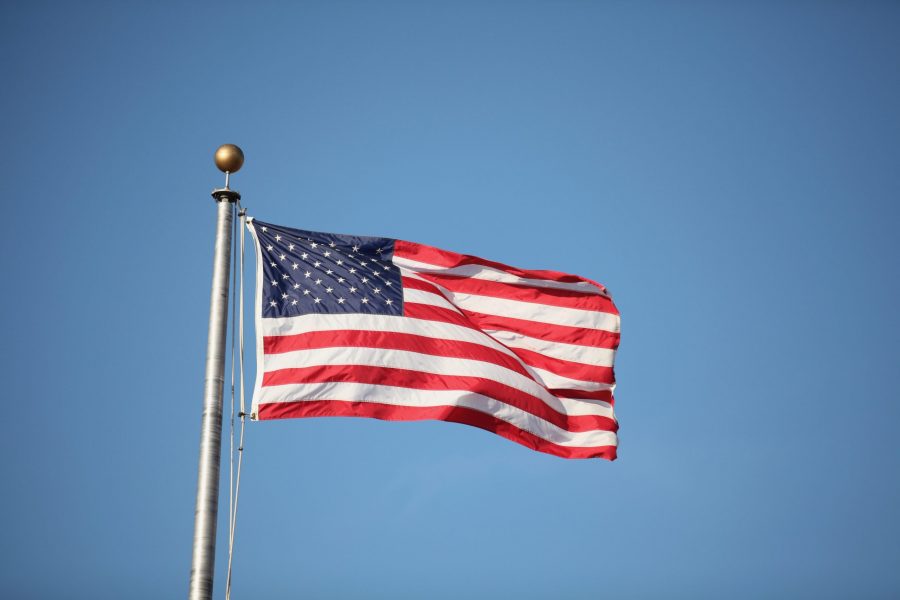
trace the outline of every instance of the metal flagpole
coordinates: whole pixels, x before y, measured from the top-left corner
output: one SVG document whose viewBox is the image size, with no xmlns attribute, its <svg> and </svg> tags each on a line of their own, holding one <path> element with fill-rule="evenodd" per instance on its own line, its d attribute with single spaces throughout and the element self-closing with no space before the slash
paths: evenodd
<svg viewBox="0 0 900 600">
<path fill-rule="evenodd" d="M 224 374 L 232 235 L 235 203 L 240 200 L 240 193 L 229 188 L 229 174 L 240 170 L 244 159 L 242 149 L 230 143 L 218 148 L 215 154 L 216 166 L 226 174 L 225 187 L 211 192 L 217 204 L 217 220 L 210 307 L 208 341 L 205 374 L 193 545 L 189 600 L 211 600 L 213 587 L 220 465 Z"/>
</svg>

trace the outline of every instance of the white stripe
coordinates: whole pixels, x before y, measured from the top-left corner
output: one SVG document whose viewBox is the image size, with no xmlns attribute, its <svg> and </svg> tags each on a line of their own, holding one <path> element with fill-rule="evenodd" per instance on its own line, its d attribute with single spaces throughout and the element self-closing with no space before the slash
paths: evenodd
<svg viewBox="0 0 900 600">
<path fill-rule="evenodd" d="M 408 288 L 404 288 L 403 293 L 403 298 L 404 302 L 431 305 L 450 309 L 461 314 L 460 309 L 455 306 L 447 298 L 436 292 L 430 292 L 422 290 Z"/>
<path fill-rule="evenodd" d="M 264 362 L 266 372 L 292 368 L 299 368 L 322 365 L 352 365 L 413 370 L 436 375 L 478 377 L 498 382 L 540 399 L 549 407 L 562 414 L 566 414 L 566 405 L 534 380 L 519 373 L 496 364 L 472 359 L 444 357 L 403 350 L 361 347 L 347 347 L 343 346 L 300 350 L 266 355 Z M 609 389 L 609 384 L 592 384 L 578 381 L 579 387 L 568 385 L 556 385 L 552 386 L 588 390 Z M 612 417 L 611 411 L 591 405 L 591 414 Z M 540 377 L 554 380 L 555 375 L 535 369 Z M 574 380 L 565 380 L 569 385 Z"/>
<path fill-rule="evenodd" d="M 546 388 L 557 389 L 566 389 L 582 391 L 598 391 L 613 390 L 616 385 L 606 383 L 586 381 L 569 378 L 540 368 L 525 365 L 525 367 L 536 381 Z"/>
<path fill-rule="evenodd" d="M 395 255 L 392 260 L 394 264 L 415 271 L 445 275 L 452 275 L 469 277 L 489 281 L 548 288 L 563 289 L 589 293 L 608 297 L 608 295 L 595 285 L 588 282 L 570 283 L 520 277 L 488 266 L 470 264 L 456 267 L 444 267 L 427 263 L 404 257 Z"/>
<path fill-rule="evenodd" d="M 451 390 L 415 390 L 401 387 L 341 382 L 298 384 L 263 388 L 263 396 L 254 406 L 254 412 L 258 412 L 259 404 L 301 401 L 334 400 L 353 402 L 371 402 L 396 406 L 424 407 L 453 406 L 466 407 L 495 417 L 550 442 L 567 447 L 617 446 L 617 440 L 614 432 L 596 430 L 581 432 L 571 432 L 556 426 L 538 417 L 490 397 L 470 392 Z"/>
<path fill-rule="evenodd" d="M 526 336 L 515 332 L 485 329 L 483 331 L 507 347 L 531 350 L 550 357 L 588 365 L 610 367 L 614 365 L 615 350 L 603 348 L 550 341 Z"/>
<path fill-rule="evenodd" d="M 580 399 L 560 398 L 560 400 L 566 408 L 566 414 L 573 416 L 592 415 L 599 414 L 594 407 L 598 407 L 604 410 L 606 413 L 600 416 L 608 416 L 615 419 L 612 404 L 604 401 L 593 399 Z"/>
</svg>

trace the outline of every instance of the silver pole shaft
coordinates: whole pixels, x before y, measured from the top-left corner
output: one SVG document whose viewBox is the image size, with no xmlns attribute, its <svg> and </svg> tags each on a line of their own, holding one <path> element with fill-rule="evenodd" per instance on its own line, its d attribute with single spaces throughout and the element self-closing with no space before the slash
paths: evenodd
<svg viewBox="0 0 900 600">
<path fill-rule="evenodd" d="M 210 306 L 209 328 L 204 388 L 202 424 L 201 431 L 192 561 L 189 596 L 189 600 L 211 600 L 212 596 L 214 575 L 222 427 L 224 371 L 229 294 L 233 215 L 233 203 L 240 199 L 240 194 L 230 189 L 214 190 L 218 210 Z"/>
</svg>

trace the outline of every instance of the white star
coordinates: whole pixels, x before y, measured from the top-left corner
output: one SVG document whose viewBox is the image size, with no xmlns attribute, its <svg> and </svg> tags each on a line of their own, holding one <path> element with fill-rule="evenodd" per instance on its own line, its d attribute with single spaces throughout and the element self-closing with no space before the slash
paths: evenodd
<svg viewBox="0 0 900 600">
<path fill-rule="evenodd" d="M 271 245 L 267 245 L 267 251 L 271 251 L 273 250 L 273 246 L 270 244 Z"/>
<path fill-rule="evenodd" d="M 379 276 L 380 272 L 381 271 L 373 271 L 373 275 L 375 276 Z"/>
<path fill-rule="evenodd" d="M 354 245 L 353 247 L 352 245 L 352 249 L 354 253 L 359 251 L 360 247 L 358 245 Z"/>
<path fill-rule="evenodd" d="M 363 261 L 361 261 L 360 264 L 360 266 L 364 266 L 363 267 L 367 265 L 367 262 Z"/>
<path fill-rule="evenodd" d="M 278 281 L 276 280 L 272 280 L 271 283 L 271 285 L 276 286 L 278 285 Z"/>
<path fill-rule="evenodd" d="M 330 275 L 333 274 L 333 271 L 329 269 L 327 271 L 326 269 L 326 274 Z"/>
<path fill-rule="evenodd" d="M 343 261 L 341 260 L 339 260 L 337 261 L 336 262 L 337 265 L 342 265 L 343 263 Z"/>
<path fill-rule="evenodd" d="M 277 307 L 277 303 L 273 300 L 269 302 L 272 307 Z"/>
<path fill-rule="evenodd" d="M 282 239 L 281 235 L 277 234 L 276 233 L 275 239 L 276 237 L 276 241 L 280 241 Z"/>
<path fill-rule="evenodd" d="M 350 292 L 352 293 L 356 293 L 357 289 L 356 287 L 352 287 L 352 285 L 349 289 Z"/>
<path fill-rule="evenodd" d="M 393 282 L 392 281 L 388 281 L 384 284 L 389 287 L 392 286 Z"/>
<path fill-rule="evenodd" d="M 304 290 L 303 293 L 304 295 L 308 295 L 310 294 L 310 290 Z"/>
<path fill-rule="evenodd" d="M 314 302 L 317 304 L 321 302 L 322 301 L 318 298 L 314 298 Z"/>
<path fill-rule="evenodd" d="M 333 290 L 333 288 L 329 287 L 327 289 L 326 287 L 326 292 L 329 293 L 331 293 Z"/>
<path fill-rule="evenodd" d="M 319 245 L 315 242 L 312 242 L 311 244 L 311 248 L 315 249 Z"/>
<path fill-rule="evenodd" d="M 331 252 L 329 251 L 325 251 L 323 254 L 324 257 L 329 257 L 331 254 Z"/>
<path fill-rule="evenodd" d="M 288 295 L 286 293 L 281 295 L 282 299 L 286 300 L 288 297 Z"/>
<path fill-rule="evenodd" d="M 332 241 L 332 242 L 329 243 L 329 245 L 331 248 L 335 248 L 336 247 L 336 243 Z"/>
<path fill-rule="evenodd" d="M 337 300 L 339 304 L 343 304 L 345 301 L 345 299 L 341 297 Z"/>
<path fill-rule="evenodd" d="M 340 277 L 336 280 L 340 283 L 342 283 L 346 280 L 342 277 Z"/>
<path fill-rule="evenodd" d="M 368 278 L 364 277 L 361 280 L 362 283 L 366 283 L 368 282 Z"/>
<path fill-rule="evenodd" d="M 383 253 L 384 249 L 385 248 L 378 248 L 376 251 L 379 255 Z"/>
<path fill-rule="evenodd" d="M 267 227 L 263 227 L 261 228 L 262 232 L 267 232 Z"/>
<path fill-rule="evenodd" d="M 373 293 L 377 294 L 380 293 L 381 289 L 379 288 L 374 288 Z"/>
<path fill-rule="evenodd" d="M 286 258 L 286 256 L 283 252 L 280 256 L 280 260 L 284 261 Z"/>
<path fill-rule="evenodd" d="M 312 277 L 311 276 L 311 272 L 310 271 L 306 271 L 305 273 L 305 277 L 308 278 Z"/>
<path fill-rule="evenodd" d="M 320 261 L 316 261 L 315 263 L 314 261 L 314 267 L 319 267 L 322 263 Z"/>
<path fill-rule="evenodd" d="M 351 274 L 356 273 L 356 269 L 354 268 L 350 268 L 349 271 Z"/>
<path fill-rule="evenodd" d="M 299 264 L 294 262 L 292 266 L 293 270 L 297 270 L 299 268 Z"/>
<path fill-rule="evenodd" d="M 270 262 L 270 266 L 272 267 L 276 267 L 276 263 L 273 261 L 274 262 Z"/>
<path fill-rule="evenodd" d="M 289 247 L 289 251 L 292 251 L 295 247 L 295 245 L 294 244 L 290 244 Z"/>
<path fill-rule="evenodd" d="M 282 279 L 288 279 L 289 277 L 289 275 L 287 274 L 283 274 L 282 277 Z"/>
<path fill-rule="evenodd" d="M 362 297 L 362 302 L 363 304 L 367 304 L 368 302 L 368 298 L 364 297 L 363 299 Z"/>
<path fill-rule="evenodd" d="M 294 299 L 291 303 L 292 306 L 296 306 L 298 304 L 298 300 Z"/>
<path fill-rule="evenodd" d="M 308 253 L 305 253 L 305 252 L 301 254 L 301 258 L 305 260 L 306 259 L 308 258 Z"/>
<path fill-rule="evenodd" d="M 316 285 L 318 285 L 322 283 L 322 280 L 320 279 L 316 279 L 315 282 Z"/>
<path fill-rule="evenodd" d="M 300 288 L 300 284 L 299 283 L 295 283 L 293 286 L 293 289 L 297 289 Z"/>
<path fill-rule="evenodd" d="M 388 299 L 385 301 L 388 306 L 392 305 L 393 301 L 392 299 Z"/>
</svg>

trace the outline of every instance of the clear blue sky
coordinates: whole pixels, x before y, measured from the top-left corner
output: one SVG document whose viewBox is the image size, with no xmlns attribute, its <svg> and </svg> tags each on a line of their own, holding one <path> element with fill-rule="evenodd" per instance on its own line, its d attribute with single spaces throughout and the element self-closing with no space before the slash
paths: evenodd
<svg viewBox="0 0 900 600">
<path fill-rule="evenodd" d="M 317 419 L 249 424 L 234 581 L 234 598 L 801 598 L 900 596 L 900 425 L 898 283 L 900 157 L 900 4 L 887 2 L 643 3 L 562 2 L 78 3 L 5 2 L 0 10 L 2 265 L 2 371 L 5 423 L 0 439 L 0 596 L 7 598 L 175 598 L 187 595 L 215 213 L 208 191 L 222 183 L 211 154 L 224 141 L 242 145 L 248 161 L 234 181 L 252 215 L 294 227 L 407 238 L 516 265 L 576 272 L 607 284 L 623 314 L 623 340 L 617 363 L 620 460 L 568 461 L 534 452 L 480 430 L 449 424 Z"/>
</svg>

